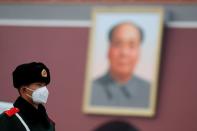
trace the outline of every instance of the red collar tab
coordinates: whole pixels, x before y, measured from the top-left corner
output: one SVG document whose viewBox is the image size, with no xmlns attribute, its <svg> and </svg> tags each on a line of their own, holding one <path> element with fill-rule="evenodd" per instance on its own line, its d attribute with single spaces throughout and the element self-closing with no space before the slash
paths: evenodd
<svg viewBox="0 0 197 131">
<path fill-rule="evenodd" d="M 6 111 L 5 110 L 5 114 L 10 117 L 17 113 L 18 111 L 19 113 L 19 109 L 14 107 L 10 109 Z"/>
</svg>

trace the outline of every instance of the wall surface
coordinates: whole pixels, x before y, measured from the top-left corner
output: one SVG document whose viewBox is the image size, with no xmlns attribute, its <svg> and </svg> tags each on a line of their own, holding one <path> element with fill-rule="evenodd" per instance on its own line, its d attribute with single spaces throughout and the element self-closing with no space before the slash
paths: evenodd
<svg viewBox="0 0 197 131">
<path fill-rule="evenodd" d="M 85 72 L 87 50 L 88 50 L 89 27 L 41 27 L 19 26 L 12 26 L 0 25 L 0 101 L 14 102 L 18 95 L 16 90 L 12 87 L 12 79 L 11 74 L 16 66 L 22 63 L 33 61 L 42 61 L 50 68 L 51 72 L 52 80 L 49 86 L 50 95 L 47 105 L 47 109 L 50 116 L 56 123 L 57 131 L 63 131 L 67 130 L 72 131 L 90 131 L 97 126 L 106 121 L 114 119 L 120 119 L 127 120 L 143 131 L 196 131 L 197 127 L 196 123 L 197 119 L 196 109 L 197 111 L 196 94 L 197 90 L 196 86 L 197 62 L 196 58 L 197 54 L 196 50 L 197 48 L 197 28 L 182 28 L 165 26 L 164 30 L 162 52 L 161 56 L 160 77 L 158 97 L 158 104 L 155 118 L 131 117 L 99 116 L 97 115 L 86 115 L 82 113 L 82 100 L 84 88 Z M 0 19 L 4 19 L 6 15 L 4 17 L 1 15 Z M 11 15 L 10 18 L 14 18 Z"/>
<path fill-rule="evenodd" d="M 132 4 L 56 4 L 52 5 L 48 4 L 0 4 L 0 18 L 2 19 L 6 19 L 13 20 L 11 19 L 24 20 L 78 20 L 82 21 L 86 20 L 90 21 L 91 17 L 91 13 L 94 8 L 99 7 L 111 8 L 114 7 L 120 7 L 125 8 L 123 7 L 131 8 L 135 7 L 136 8 L 149 8 L 160 7 L 164 9 L 165 11 L 165 18 L 166 22 L 183 21 L 197 21 L 197 9 L 197 3 L 189 4 L 134 4 L 130 3 Z"/>
<path fill-rule="evenodd" d="M 117 3 L 117 4 L 124 3 L 169 3 L 167 4 L 172 3 L 196 3 L 197 1 L 195 0 L 161 0 L 163 1 L 159 0 L 109 0 L 111 1 L 103 0 L 0 0 L 1 3 L 20 3 L 18 2 L 23 3 L 40 3 L 41 4 L 45 3 L 50 4 L 48 3 L 53 4 L 58 4 L 56 3 L 61 4 L 59 3 L 63 4 L 68 3 L 66 4 L 71 3 L 79 3 L 77 4 L 84 3 L 82 4 L 86 3 L 90 4 L 91 3 L 102 3 L 109 4 L 114 3 L 112 4 Z"/>
</svg>

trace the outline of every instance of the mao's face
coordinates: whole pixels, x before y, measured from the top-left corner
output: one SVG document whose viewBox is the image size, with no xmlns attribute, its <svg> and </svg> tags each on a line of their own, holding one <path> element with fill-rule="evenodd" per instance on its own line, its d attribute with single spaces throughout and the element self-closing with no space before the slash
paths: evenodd
<svg viewBox="0 0 197 131">
<path fill-rule="evenodd" d="M 108 57 L 109 57 L 110 65 L 110 71 L 113 73 L 119 74 L 120 76 L 123 75 L 130 75 L 133 73 L 134 69 L 135 66 L 138 60 L 139 55 L 140 51 L 140 34 L 138 30 L 133 26 L 128 24 L 124 24 L 119 26 L 114 30 L 112 37 L 110 45 Z"/>
</svg>

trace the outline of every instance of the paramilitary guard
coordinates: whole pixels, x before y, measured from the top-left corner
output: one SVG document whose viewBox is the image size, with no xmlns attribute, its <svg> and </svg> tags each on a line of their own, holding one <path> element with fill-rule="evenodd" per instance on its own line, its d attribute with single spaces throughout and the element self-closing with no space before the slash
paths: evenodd
<svg viewBox="0 0 197 131">
<path fill-rule="evenodd" d="M 12 108 L 6 111 L 0 115 L 0 131 L 55 131 L 55 123 L 49 118 L 45 109 L 44 105 L 47 101 L 48 95 L 49 94 L 48 90 L 46 86 L 49 84 L 50 80 L 50 75 L 49 70 L 43 63 L 31 62 L 33 63 L 28 63 L 20 65 L 13 71 L 13 83 L 14 87 L 18 90 L 20 96 L 17 99 L 14 103 Z"/>
</svg>

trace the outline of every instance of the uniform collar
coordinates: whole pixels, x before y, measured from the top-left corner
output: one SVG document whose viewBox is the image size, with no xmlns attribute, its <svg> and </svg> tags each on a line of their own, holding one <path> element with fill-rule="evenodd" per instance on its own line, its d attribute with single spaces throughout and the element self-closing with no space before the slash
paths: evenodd
<svg viewBox="0 0 197 131">
<path fill-rule="evenodd" d="M 49 119 L 48 117 L 44 106 L 40 104 L 38 107 L 38 109 L 37 109 L 23 98 L 22 97 L 18 97 L 14 104 L 14 108 L 15 107 L 19 108 L 20 112 L 20 113 L 24 119 L 28 119 L 26 120 L 34 123 L 35 122 L 40 122 L 40 121 L 47 125 L 49 124 Z"/>
<path fill-rule="evenodd" d="M 132 79 L 130 79 L 127 83 L 123 84 L 121 84 L 115 81 L 112 77 L 108 71 L 104 77 L 105 77 L 105 84 L 108 86 L 105 86 L 104 90 L 106 90 L 107 95 L 109 98 L 110 100 L 112 97 L 116 97 L 114 96 L 113 95 L 113 88 L 117 88 L 121 90 L 119 91 L 123 93 L 125 97 L 130 98 L 131 98 L 132 94 L 128 91 L 130 87 L 129 84 L 132 83 Z M 131 76 L 134 77 L 136 76 Z"/>
<path fill-rule="evenodd" d="M 113 84 L 114 87 L 124 87 L 122 86 L 127 87 L 130 82 L 132 79 L 131 79 L 127 82 L 123 84 L 124 83 L 119 83 L 115 80 L 113 79 L 110 73 L 111 72 L 107 72 L 105 76 L 107 79 L 105 80 L 109 81 L 107 82 Z M 131 77 L 132 77 L 132 76 L 131 75 Z"/>
</svg>

